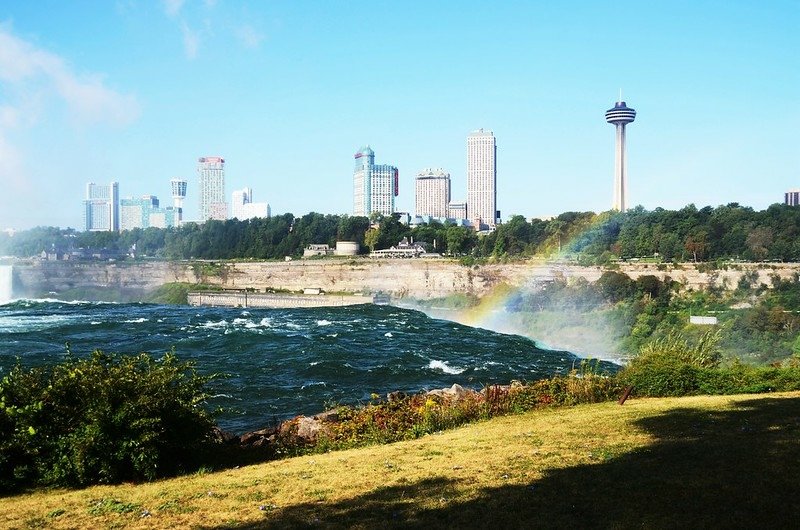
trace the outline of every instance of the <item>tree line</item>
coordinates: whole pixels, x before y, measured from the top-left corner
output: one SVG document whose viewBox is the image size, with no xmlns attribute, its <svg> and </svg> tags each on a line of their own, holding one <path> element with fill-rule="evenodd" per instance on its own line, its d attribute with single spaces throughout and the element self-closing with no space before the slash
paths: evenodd
<svg viewBox="0 0 800 530">
<path fill-rule="evenodd" d="M 404 238 L 424 245 L 429 251 L 449 255 L 479 258 L 502 258 L 565 254 L 587 263 L 606 263 L 610 260 L 647 257 L 667 261 L 703 261 L 724 259 L 800 261 L 800 208 L 777 204 L 760 211 L 734 203 L 721 206 L 698 208 L 691 204 L 679 210 L 656 209 L 649 211 L 640 206 L 626 212 L 566 212 L 550 220 L 527 219 L 519 215 L 513 216 L 491 233 L 479 235 L 467 227 L 435 222 L 412 227 L 402 224 L 396 217 L 375 215 L 370 219 L 358 216 L 321 214 L 313 212 L 297 217 L 290 213 L 272 217 L 246 220 L 208 221 L 202 224 L 187 223 L 175 228 L 149 228 L 118 232 L 79 232 L 73 229 L 39 227 L 13 234 L 0 233 L 0 255 L 31 257 L 46 251 L 64 252 L 77 249 L 106 249 L 123 255 L 135 250 L 135 255 L 171 259 L 281 259 L 285 256 L 299 256 L 309 244 L 335 244 L 336 240 L 358 242 L 364 252 L 392 247 Z"/>
</svg>

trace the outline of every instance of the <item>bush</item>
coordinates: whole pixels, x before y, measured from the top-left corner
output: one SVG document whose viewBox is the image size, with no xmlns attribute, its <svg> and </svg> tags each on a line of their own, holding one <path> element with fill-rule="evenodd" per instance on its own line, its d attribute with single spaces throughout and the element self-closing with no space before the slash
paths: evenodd
<svg viewBox="0 0 800 530">
<path fill-rule="evenodd" d="M 720 355 L 717 347 L 719 332 L 707 332 L 693 347 L 679 334 L 671 334 L 666 337 L 649 342 L 640 349 L 639 354 L 619 375 L 621 384 L 634 386 L 636 394 L 655 397 L 700 394 L 724 394 L 757 393 L 777 391 L 790 391 L 800 389 L 800 365 L 791 362 L 784 366 L 759 367 L 743 364 L 737 360 L 726 366 L 720 366 Z"/>
<path fill-rule="evenodd" d="M 203 406 L 207 395 L 205 387 L 211 377 L 197 375 L 193 363 L 179 361 L 172 351 L 159 360 L 146 353 L 130 356 L 118 356 L 96 351 L 87 359 L 76 359 L 69 355 L 65 361 L 52 367 L 23 369 L 18 363 L 0 383 L 0 490 L 37 485 L 81 486 L 96 483 L 114 483 L 127 480 L 150 480 L 182 471 L 196 464 L 214 426 L 211 415 Z"/>
</svg>

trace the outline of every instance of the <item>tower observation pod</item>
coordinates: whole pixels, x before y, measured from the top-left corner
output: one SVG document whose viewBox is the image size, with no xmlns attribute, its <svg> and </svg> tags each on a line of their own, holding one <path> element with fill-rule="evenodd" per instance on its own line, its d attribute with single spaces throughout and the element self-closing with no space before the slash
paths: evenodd
<svg viewBox="0 0 800 530">
<path fill-rule="evenodd" d="M 606 111 L 606 121 L 611 124 L 615 125 L 616 129 L 615 161 L 614 192 L 613 203 L 612 208 L 621 212 L 625 212 L 627 208 L 627 177 L 626 172 L 625 133 L 626 125 L 634 121 L 636 114 L 635 110 L 626 106 L 625 102 L 620 99 L 613 108 Z"/>
</svg>

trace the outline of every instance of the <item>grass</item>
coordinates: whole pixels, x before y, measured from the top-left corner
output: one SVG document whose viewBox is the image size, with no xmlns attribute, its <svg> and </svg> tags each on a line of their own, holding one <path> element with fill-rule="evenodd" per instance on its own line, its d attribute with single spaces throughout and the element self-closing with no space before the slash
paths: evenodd
<svg viewBox="0 0 800 530">
<path fill-rule="evenodd" d="M 213 473 L 207 472 L 153 483 L 95 487 L 74 491 L 40 491 L 0 499 L 0 528 L 278 528 L 309 527 L 340 528 L 478 527 L 686 527 L 769 528 L 791 527 L 795 521 L 793 505 L 800 491 L 800 392 L 752 396 L 704 396 L 680 398 L 630 400 L 623 406 L 612 403 L 546 409 L 484 421 L 407 442 L 300 457 Z"/>
</svg>

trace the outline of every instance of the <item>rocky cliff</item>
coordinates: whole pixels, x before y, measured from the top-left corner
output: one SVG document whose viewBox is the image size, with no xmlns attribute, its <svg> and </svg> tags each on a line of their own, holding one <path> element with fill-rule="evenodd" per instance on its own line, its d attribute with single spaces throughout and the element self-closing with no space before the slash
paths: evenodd
<svg viewBox="0 0 800 530">
<path fill-rule="evenodd" d="M 281 262 L 55 262 L 41 261 L 21 262 L 14 265 L 14 295 L 32 297 L 61 296 L 106 290 L 115 292 L 127 299 L 137 299 L 165 284 L 174 282 L 211 284 L 231 289 L 278 290 L 298 291 L 307 288 L 320 288 L 327 292 L 362 293 L 386 292 L 396 298 L 430 299 L 460 293 L 483 296 L 500 284 L 518 287 L 549 281 L 558 277 L 597 280 L 602 273 L 602 268 L 548 263 L 542 261 L 464 266 L 452 261 L 440 259 L 398 260 L 320 260 Z M 675 268 L 663 265 L 632 264 L 622 266 L 620 270 L 635 279 L 641 276 L 651 274 L 663 279 L 666 275 L 690 288 L 699 289 L 708 287 L 735 288 L 740 279 L 747 274 L 753 284 L 770 284 L 773 276 L 788 278 L 800 272 L 800 264 L 736 264 L 725 270 L 702 271 L 690 264 Z"/>
</svg>

